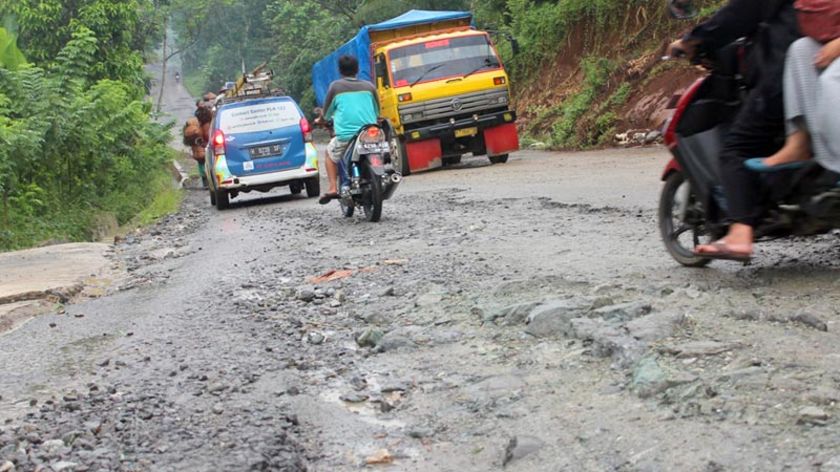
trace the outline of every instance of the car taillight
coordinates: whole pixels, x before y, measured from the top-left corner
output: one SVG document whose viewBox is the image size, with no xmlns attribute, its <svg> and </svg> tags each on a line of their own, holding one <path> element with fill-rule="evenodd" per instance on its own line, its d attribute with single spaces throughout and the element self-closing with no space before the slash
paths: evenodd
<svg viewBox="0 0 840 472">
<path fill-rule="evenodd" d="M 300 120 L 300 126 L 303 137 L 305 142 L 312 142 L 312 127 L 308 121 L 305 117 Z"/>
<path fill-rule="evenodd" d="M 218 155 L 222 155 L 226 153 L 225 144 L 225 138 L 224 133 L 220 130 L 215 130 L 212 140 L 212 144 L 214 152 L 214 154 Z"/>
<path fill-rule="evenodd" d="M 506 78 L 504 77 L 495 77 L 494 80 L 494 85 L 502 85 L 506 84 Z"/>
</svg>

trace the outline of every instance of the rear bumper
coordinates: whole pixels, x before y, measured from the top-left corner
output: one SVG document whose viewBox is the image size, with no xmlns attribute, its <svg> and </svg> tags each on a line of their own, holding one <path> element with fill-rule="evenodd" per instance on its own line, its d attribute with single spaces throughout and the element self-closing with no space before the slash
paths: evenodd
<svg viewBox="0 0 840 472">
<path fill-rule="evenodd" d="M 480 135 L 482 130 L 495 127 L 501 125 L 515 122 L 516 118 L 516 112 L 512 110 L 507 110 L 478 115 L 453 122 L 443 123 L 405 131 L 406 142 L 422 141 L 430 139 L 440 139 L 444 140 L 455 139 L 455 131 L 477 127 Z"/>
<path fill-rule="evenodd" d="M 307 170 L 305 167 L 284 171 L 273 172 L 262 174 L 238 177 L 233 176 L 222 182 L 217 186 L 222 189 L 231 190 L 271 186 L 278 186 L 292 181 L 310 178 L 319 176 L 319 171 L 316 169 Z"/>
</svg>

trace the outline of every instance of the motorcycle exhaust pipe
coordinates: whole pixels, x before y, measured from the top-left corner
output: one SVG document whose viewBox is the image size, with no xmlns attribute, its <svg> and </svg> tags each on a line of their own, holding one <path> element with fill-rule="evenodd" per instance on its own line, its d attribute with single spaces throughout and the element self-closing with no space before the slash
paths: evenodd
<svg viewBox="0 0 840 472">
<path fill-rule="evenodd" d="M 391 174 L 388 178 L 388 182 L 387 182 L 383 197 L 384 200 L 390 199 L 393 195 L 398 187 L 400 182 L 402 181 L 402 175 L 396 172 Z"/>
</svg>

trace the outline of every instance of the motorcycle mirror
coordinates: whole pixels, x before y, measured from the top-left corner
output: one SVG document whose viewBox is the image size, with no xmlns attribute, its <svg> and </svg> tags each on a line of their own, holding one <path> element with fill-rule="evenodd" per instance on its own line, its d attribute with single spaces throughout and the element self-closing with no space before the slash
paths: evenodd
<svg viewBox="0 0 840 472">
<path fill-rule="evenodd" d="M 698 10 L 694 4 L 693 0 L 668 0 L 668 8 L 670 15 L 674 18 L 684 20 L 695 18 L 698 14 Z"/>
</svg>

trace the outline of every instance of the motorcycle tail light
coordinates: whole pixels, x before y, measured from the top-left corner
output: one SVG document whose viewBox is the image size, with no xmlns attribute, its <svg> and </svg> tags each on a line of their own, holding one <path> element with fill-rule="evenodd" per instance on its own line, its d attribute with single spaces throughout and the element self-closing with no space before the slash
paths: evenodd
<svg viewBox="0 0 840 472">
<path fill-rule="evenodd" d="M 362 143 L 377 143 L 385 141 L 385 137 L 384 134 L 380 128 L 372 126 L 363 131 L 359 138 Z"/>
</svg>

